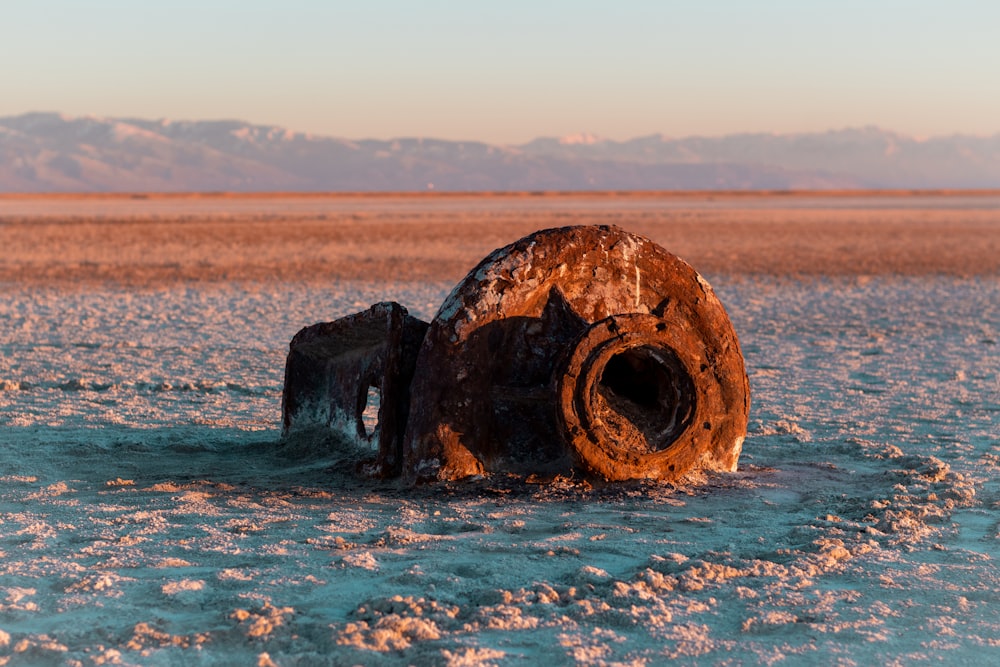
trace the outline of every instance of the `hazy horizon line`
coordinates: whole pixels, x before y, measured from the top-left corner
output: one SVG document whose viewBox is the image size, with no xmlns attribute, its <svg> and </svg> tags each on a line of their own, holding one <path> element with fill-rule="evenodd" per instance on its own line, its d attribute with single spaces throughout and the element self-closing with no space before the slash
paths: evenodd
<svg viewBox="0 0 1000 667">
<path fill-rule="evenodd" d="M 172 118 L 164 116 L 154 118 L 130 115 L 114 116 L 95 114 L 74 114 L 58 111 L 37 109 L 0 117 L 0 121 L 28 116 L 53 116 L 65 121 L 85 120 L 126 122 L 135 121 L 168 125 L 190 123 L 231 123 L 260 128 L 277 129 L 306 137 L 352 141 L 381 141 L 422 140 L 445 141 L 453 143 L 477 143 L 494 146 L 520 146 L 541 140 L 554 140 L 567 145 L 606 143 L 622 143 L 654 137 L 664 140 L 705 139 L 721 139 L 744 136 L 783 136 L 790 137 L 833 134 L 846 132 L 873 131 L 919 142 L 948 138 L 963 137 L 979 139 L 987 139 L 1000 136 L 1000 129 L 992 133 L 980 134 L 957 131 L 929 135 L 910 134 L 873 123 L 858 125 L 847 125 L 812 131 L 748 130 L 714 134 L 707 133 L 669 134 L 665 132 L 651 132 L 636 134 L 622 140 L 587 131 L 571 132 L 559 135 L 549 134 L 537 134 L 530 139 L 518 142 L 497 142 L 476 138 L 456 139 L 430 135 L 406 134 L 385 137 L 367 136 L 355 137 L 296 129 L 288 125 L 260 122 L 236 117 L 196 118 Z"/>
</svg>

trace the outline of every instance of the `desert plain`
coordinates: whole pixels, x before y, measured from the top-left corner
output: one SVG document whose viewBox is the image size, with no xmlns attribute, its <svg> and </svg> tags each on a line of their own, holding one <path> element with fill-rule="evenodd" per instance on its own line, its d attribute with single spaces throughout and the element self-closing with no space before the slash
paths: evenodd
<svg viewBox="0 0 1000 667">
<path fill-rule="evenodd" d="M 140 195 L 0 195 L 0 665 L 287 665 L 413 664 L 746 665 L 990 664 L 1000 652 L 1000 192 L 806 192 L 802 193 L 648 193 Z M 428 321 L 453 285 L 487 253 L 539 228 L 609 223 L 648 237 L 692 264 L 716 289 L 741 340 L 752 391 L 750 428 L 738 472 L 697 475 L 681 486 L 646 482 L 606 485 L 570 478 L 535 484 L 502 476 L 416 488 L 358 477 L 336 445 L 282 442 L 279 421 L 283 362 L 289 339 L 303 326 L 356 312 L 379 300 L 396 300 Z"/>
<path fill-rule="evenodd" d="M 0 280 L 25 284 L 110 283 L 137 286 L 186 282 L 261 281 L 309 283 L 385 280 L 456 282 L 489 251 L 539 229 L 569 225 L 615 224 L 656 241 L 707 276 L 996 275 L 1000 270 L 1000 243 L 997 226 L 1000 192 L 915 193 L 890 191 L 831 193 L 575 193 L 363 195 L 340 194 L 182 195 L 0 195 L 0 243 L 7 250 L 0 266 Z"/>
</svg>

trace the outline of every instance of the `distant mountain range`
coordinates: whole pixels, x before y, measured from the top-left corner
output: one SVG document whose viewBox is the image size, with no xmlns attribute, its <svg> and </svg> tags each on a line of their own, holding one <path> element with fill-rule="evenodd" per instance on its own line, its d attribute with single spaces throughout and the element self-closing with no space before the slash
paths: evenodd
<svg viewBox="0 0 1000 667">
<path fill-rule="evenodd" d="M 0 118 L 0 192 L 315 191 L 409 191 L 433 189 L 452 191 L 608 190 L 700 190 L 890 188 L 1000 188 L 1000 133 L 989 137 L 955 135 L 920 140 L 873 127 L 804 134 L 740 134 L 727 136 L 670 138 L 658 134 L 624 141 L 604 140 L 587 135 L 536 139 L 523 145 L 503 146 L 478 142 L 412 138 L 351 140 L 305 134 L 278 127 L 254 125 L 239 121 L 184 121 L 73 117 L 52 113 L 32 113 Z"/>
</svg>

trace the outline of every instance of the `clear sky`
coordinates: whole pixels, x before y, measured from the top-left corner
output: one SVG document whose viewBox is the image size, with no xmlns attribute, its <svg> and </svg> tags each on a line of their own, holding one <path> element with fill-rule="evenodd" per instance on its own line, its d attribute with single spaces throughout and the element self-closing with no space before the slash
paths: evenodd
<svg viewBox="0 0 1000 667">
<path fill-rule="evenodd" d="M 511 143 L 581 132 L 617 139 L 659 133 L 671 136 L 744 132 L 799 132 L 871 125 L 919 136 L 959 133 L 986 135 L 1000 132 L 1000 3 L 995 0 L 605 0 L 409 0 L 0 0 L 0 117 L 38 110 L 83 115 L 184 119 L 232 118 L 347 138 L 418 136 Z"/>
</svg>

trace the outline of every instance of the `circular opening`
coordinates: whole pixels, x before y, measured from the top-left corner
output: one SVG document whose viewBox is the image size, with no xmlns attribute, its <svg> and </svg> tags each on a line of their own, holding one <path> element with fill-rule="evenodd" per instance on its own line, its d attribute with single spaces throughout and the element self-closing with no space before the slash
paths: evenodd
<svg viewBox="0 0 1000 667">
<path fill-rule="evenodd" d="M 672 350 L 662 347 L 640 346 L 625 350 L 611 357 L 603 369 L 597 392 L 604 401 L 597 401 L 598 412 L 606 425 L 616 432 L 617 444 L 621 447 L 649 452 L 663 450 L 677 440 L 691 424 L 695 410 L 695 385 L 683 364 Z"/>
</svg>

